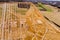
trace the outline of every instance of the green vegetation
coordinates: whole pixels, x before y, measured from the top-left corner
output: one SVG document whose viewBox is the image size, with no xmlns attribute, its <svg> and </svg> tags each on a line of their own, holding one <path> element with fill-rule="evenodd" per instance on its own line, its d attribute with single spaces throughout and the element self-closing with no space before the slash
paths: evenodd
<svg viewBox="0 0 60 40">
<path fill-rule="evenodd" d="M 38 7 L 39 10 L 44 9 L 42 7 Z"/>
<path fill-rule="evenodd" d="M 39 3 L 38 2 L 39 8 L 40 9 L 44 9 L 49 12 L 53 12 L 51 11 L 53 10 L 43 4 Z"/>
<path fill-rule="evenodd" d="M 35 3 L 36 7 L 38 7 L 39 10 L 44 9 L 38 5 L 40 4 L 36 4 Z"/>
</svg>

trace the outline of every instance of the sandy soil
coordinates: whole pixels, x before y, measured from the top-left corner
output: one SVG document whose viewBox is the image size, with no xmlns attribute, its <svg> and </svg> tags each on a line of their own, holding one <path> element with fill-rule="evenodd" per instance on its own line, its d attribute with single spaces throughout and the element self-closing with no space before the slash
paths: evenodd
<svg viewBox="0 0 60 40">
<path fill-rule="evenodd" d="M 41 13 L 45 16 L 50 20 L 54 22 L 59 25 L 60 25 L 60 17 L 59 19 L 60 15 L 60 12 L 58 12 L 59 9 L 55 7 L 48 5 L 45 6 L 52 8 L 51 9 L 54 11 L 52 12 L 41 11 Z"/>
</svg>

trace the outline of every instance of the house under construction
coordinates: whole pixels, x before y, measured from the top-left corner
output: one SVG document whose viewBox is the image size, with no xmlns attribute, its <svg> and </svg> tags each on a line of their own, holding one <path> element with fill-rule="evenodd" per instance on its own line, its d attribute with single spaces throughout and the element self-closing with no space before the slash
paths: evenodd
<svg viewBox="0 0 60 40">
<path fill-rule="evenodd" d="M 43 17 L 40 11 L 41 10 L 38 10 L 36 6 L 32 3 L 28 2 L 18 2 L 12 3 L 14 2 L 10 3 L 2 3 L 0 7 L 2 11 L 1 12 L 2 17 L 1 15 L 0 19 L 0 40 L 60 40 L 60 30 L 48 21 Z M 18 6 L 18 4 L 19 4 L 19 5 Z"/>
</svg>

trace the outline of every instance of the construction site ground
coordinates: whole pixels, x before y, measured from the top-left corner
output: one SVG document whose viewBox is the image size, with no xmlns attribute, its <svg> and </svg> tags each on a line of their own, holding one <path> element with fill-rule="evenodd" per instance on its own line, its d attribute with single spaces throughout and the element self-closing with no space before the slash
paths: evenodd
<svg viewBox="0 0 60 40">
<path fill-rule="evenodd" d="M 25 8 L 19 8 L 17 7 L 18 3 L 2 3 L 2 4 L 0 4 L 1 6 L 0 6 L 2 9 L 1 9 L 2 11 L 1 11 L 2 14 L 1 14 L 2 15 L 3 13 L 5 13 L 5 16 L 1 16 L 1 18 L 0 19 L 1 21 L 0 21 L 0 40 L 4 39 L 3 40 L 60 40 L 60 30 L 57 27 L 55 27 L 55 25 L 53 23 L 50 23 L 49 21 L 44 18 L 45 15 L 50 14 L 50 13 L 47 13 L 45 14 L 45 12 L 41 11 L 40 10 L 39 11 L 37 7 L 35 7 L 35 5 L 31 3 L 26 3 L 26 4 L 30 4 L 30 8 L 29 9 L 25 9 Z M 7 8 L 4 8 L 4 6 Z M 22 4 L 24 4 L 23 2 Z M 4 18 L 4 20 L 2 20 Z M 2 23 L 4 21 L 4 23 Z M 44 14 L 42 15 L 42 14 Z M 44 16 L 43 15 L 44 15 Z M 2 24 L 1 23 L 2 23 Z M 4 27 L 3 27 L 4 26 Z"/>
</svg>

